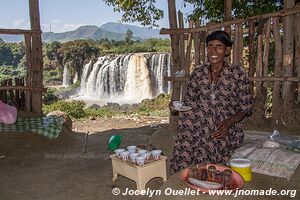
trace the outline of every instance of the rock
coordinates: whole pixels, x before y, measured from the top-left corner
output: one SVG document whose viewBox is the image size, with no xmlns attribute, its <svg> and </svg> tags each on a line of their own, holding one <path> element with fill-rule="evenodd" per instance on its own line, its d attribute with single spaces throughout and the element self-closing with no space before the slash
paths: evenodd
<svg viewBox="0 0 300 200">
<path fill-rule="evenodd" d="M 101 107 L 97 104 L 92 104 L 92 105 L 87 108 L 90 108 L 99 109 Z"/>
<path fill-rule="evenodd" d="M 63 123 L 64 127 L 65 127 L 69 130 L 72 131 L 72 121 L 70 117 L 65 113 L 61 111 L 57 110 L 58 111 L 53 111 L 47 114 L 47 116 L 51 116 L 54 115 L 59 116 L 63 116 L 64 118 L 64 125 Z"/>
</svg>

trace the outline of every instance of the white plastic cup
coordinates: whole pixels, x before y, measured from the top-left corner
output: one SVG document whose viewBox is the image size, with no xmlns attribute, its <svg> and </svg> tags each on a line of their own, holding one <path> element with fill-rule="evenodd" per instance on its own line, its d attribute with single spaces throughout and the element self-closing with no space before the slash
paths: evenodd
<svg viewBox="0 0 300 200">
<path fill-rule="evenodd" d="M 132 146 L 128 146 L 127 149 L 130 153 L 135 153 L 136 151 L 136 149 L 137 147 L 133 145 Z"/>
<path fill-rule="evenodd" d="M 140 154 L 144 154 L 147 153 L 147 150 L 143 149 L 142 149 L 138 150 L 139 155 Z"/>
<path fill-rule="evenodd" d="M 151 153 L 147 151 L 147 152 L 140 155 L 146 156 L 145 157 L 145 162 L 148 163 L 150 159 L 151 155 Z"/>
<path fill-rule="evenodd" d="M 129 156 L 129 152 L 127 151 L 125 151 L 120 154 L 121 158 L 123 161 L 127 161 Z"/>
<path fill-rule="evenodd" d="M 145 163 L 146 157 L 143 155 L 139 155 L 141 156 L 136 157 L 136 163 L 139 165 L 144 165 Z"/>
<path fill-rule="evenodd" d="M 154 160 L 159 160 L 162 152 L 161 150 L 153 150 L 152 149 L 151 154 Z"/>
<path fill-rule="evenodd" d="M 114 150 L 114 151 L 116 155 L 116 156 L 120 158 L 121 157 L 120 154 L 126 150 L 124 149 L 118 149 Z"/>
<path fill-rule="evenodd" d="M 131 160 L 134 164 L 136 162 L 136 158 L 141 154 L 135 153 L 131 153 L 129 154 L 130 162 Z"/>
<path fill-rule="evenodd" d="M 174 101 L 172 102 L 174 109 L 178 110 L 181 109 L 182 105 L 183 107 L 183 102 L 181 101 Z"/>
</svg>

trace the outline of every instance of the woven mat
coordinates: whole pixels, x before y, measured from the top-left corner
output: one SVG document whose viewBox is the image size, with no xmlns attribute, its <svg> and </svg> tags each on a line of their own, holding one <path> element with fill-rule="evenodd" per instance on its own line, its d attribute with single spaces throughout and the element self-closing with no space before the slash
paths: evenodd
<svg viewBox="0 0 300 200">
<path fill-rule="evenodd" d="M 33 132 L 44 136 L 50 139 L 57 138 L 61 132 L 62 130 L 62 126 L 64 121 L 63 117 L 59 116 L 46 116 L 48 117 L 30 118 L 18 118 L 16 122 L 13 124 L 6 124 L 0 123 L 0 131 L 9 132 Z"/>
<path fill-rule="evenodd" d="M 285 178 L 289 180 L 300 163 L 300 153 L 298 153 L 281 148 L 263 148 L 262 143 L 267 140 L 268 140 L 268 136 L 272 133 L 262 132 L 257 132 L 251 131 L 253 132 L 246 132 L 244 145 L 237 149 L 237 150 L 233 156 L 233 158 L 246 158 L 252 160 L 252 171 L 257 173 L 264 174 L 272 176 Z"/>
</svg>

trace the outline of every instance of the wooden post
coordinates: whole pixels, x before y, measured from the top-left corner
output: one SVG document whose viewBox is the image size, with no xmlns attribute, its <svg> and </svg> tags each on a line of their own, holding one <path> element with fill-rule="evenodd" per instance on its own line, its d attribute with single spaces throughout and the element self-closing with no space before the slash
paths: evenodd
<svg viewBox="0 0 300 200">
<path fill-rule="evenodd" d="M 180 69 L 181 64 L 179 52 L 180 52 L 179 47 L 179 38 L 178 34 L 172 34 L 170 35 L 171 39 L 172 59 L 173 63 L 172 68 L 173 66 L 173 72 L 172 77 L 174 77 L 174 73 Z M 169 20 L 170 28 L 172 29 L 176 29 L 178 28 L 177 24 L 176 11 L 176 7 L 175 0 L 168 0 L 168 6 Z M 180 97 L 180 92 L 181 84 L 178 82 L 173 81 L 173 88 L 171 98 L 171 100 L 178 100 Z M 169 122 L 169 127 L 170 129 L 175 131 L 177 128 L 178 122 L 178 118 L 179 117 L 170 115 Z"/>
<path fill-rule="evenodd" d="M 26 80 L 25 85 L 31 87 L 32 75 L 32 68 L 31 63 L 32 65 L 31 45 L 31 35 L 29 34 L 25 34 L 25 38 L 24 36 L 25 42 L 25 50 L 26 56 L 25 54 L 26 62 L 27 71 L 26 74 Z M 31 111 L 31 94 L 32 94 L 30 90 L 29 90 L 25 92 L 26 97 L 25 98 L 25 111 L 26 113 L 30 113 Z"/>
<path fill-rule="evenodd" d="M 180 44 L 179 52 L 181 64 L 182 65 L 178 68 L 181 70 L 185 69 L 185 72 L 187 72 L 185 64 L 186 64 L 185 49 L 185 41 L 184 34 L 180 34 L 180 40 L 179 44 Z M 180 11 L 178 11 L 178 22 L 179 28 L 184 28 L 184 22 L 183 13 Z M 184 97 L 186 89 L 186 84 L 185 82 L 181 84 L 180 98 L 182 99 Z"/>
<path fill-rule="evenodd" d="M 43 75 L 42 71 L 43 67 L 42 52 L 42 48 L 41 33 L 33 33 L 32 36 L 32 63 L 31 67 L 32 73 L 32 87 L 41 88 L 43 87 Z M 29 5 L 30 19 L 31 29 L 41 31 L 40 23 L 39 8 L 39 0 L 29 0 Z M 32 111 L 36 113 L 42 113 L 42 93 L 37 91 L 37 92 L 32 93 Z"/>
<path fill-rule="evenodd" d="M 277 17 L 273 19 L 273 34 L 275 46 L 275 63 L 274 76 L 277 77 L 281 77 L 282 73 L 282 42 L 279 27 L 279 18 Z M 280 116 L 282 112 L 282 99 L 280 98 L 280 94 L 281 82 L 277 81 L 274 81 L 273 91 L 272 98 L 272 123 L 275 127 L 280 121 Z"/>
<path fill-rule="evenodd" d="M 200 65 L 200 46 L 199 37 L 199 33 L 194 33 L 194 45 L 195 61 L 195 66 Z M 197 28 L 200 27 L 200 21 L 196 20 L 198 21 L 193 22 L 195 23 L 195 27 Z"/>
<path fill-rule="evenodd" d="M 255 63 L 254 46 L 254 34 L 255 26 L 253 20 L 250 20 L 249 23 L 249 33 L 248 37 L 249 47 L 249 58 L 248 56 L 249 62 L 249 74 L 248 72 L 249 77 L 253 77 L 254 76 L 255 68 Z M 252 81 L 251 84 L 252 94 L 254 91 L 254 85 Z"/>
<path fill-rule="evenodd" d="M 268 63 L 269 56 L 270 40 L 270 35 L 271 23 L 270 19 L 266 22 L 265 27 L 265 33 L 264 44 L 263 61 L 263 76 L 266 77 L 268 76 L 268 65 L 269 61 Z"/>
<path fill-rule="evenodd" d="M 296 14 L 295 17 L 294 27 L 295 37 L 295 63 L 294 63 L 296 71 L 297 71 L 297 77 L 300 77 L 300 14 Z M 298 90 L 297 101 L 299 104 L 300 100 L 300 82 L 298 82 Z M 297 1 L 296 6 L 300 6 L 300 2 L 298 2 Z"/>
<path fill-rule="evenodd" d="M 263 124 L 265 119 L 265 103 L 264 92 L 262 82 L 256 82 L 255 85 L 255 110 L 254 115 L 256 126 L 259 126 Z M 258 77 L 262 77 L 263 75 L 263 57 L 262 59 L 263 53 L 263 29 L 261 29 L 261 30 L 257 32 L 258 36 L 257 43 L 257 51 L 256 76 Z"/>
<path fill-rule="evenodd" d="M 289 16 L 285 16 L 283 20 L 283 75 L 286 77 L 292 77 L 293 75 L 294 45 L 294 32 L 293 27 L 294 21 L 294 17 L 295 16 L 291 15 Z M 292 121 L 292 112 L 293 98 L 292 83 L 288 81 L 286 81 L 285 83 L 284 81 L 283 91 L 283 95 L 284 117 L 284 121 L 287 125 L 288 124 Z M 295 1 L 296 0 L 285 0 L 284 3 L 284 9 L 289 9 L 294 7 Z"/>
<path fill-rule="evenodd" d="M 230 21 L 231 19 L 232 4 L 232 0 L 224 0 L 224 21 Z M 226 26 L 225 29 L 226 32 L 230 34 L 231 34 L 231 31 L 230 26 Z"/>
</svg>

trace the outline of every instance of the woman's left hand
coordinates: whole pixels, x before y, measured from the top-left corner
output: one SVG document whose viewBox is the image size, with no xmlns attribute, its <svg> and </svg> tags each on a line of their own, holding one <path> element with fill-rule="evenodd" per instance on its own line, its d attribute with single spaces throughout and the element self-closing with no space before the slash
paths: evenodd
<svg viewBox="0 0 300 200">
<path fill-rule="evenodd" d="M 213 137 L 216 139 L 219 139 L 223 137 L 228 134 L 229 130 L 232 126 L 233 124 L 232 120 L 229 119 L 222 121 L 218 126 L 217 128 L 219 129 L 217 131 L 213 133 Z"/>
</svg>

